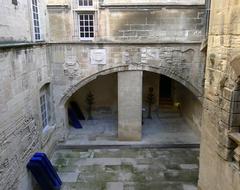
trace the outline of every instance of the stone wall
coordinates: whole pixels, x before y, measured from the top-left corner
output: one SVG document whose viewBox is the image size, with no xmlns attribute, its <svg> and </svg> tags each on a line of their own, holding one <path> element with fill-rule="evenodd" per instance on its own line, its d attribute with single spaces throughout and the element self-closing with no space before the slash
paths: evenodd
<svg viewBox="0 0 240 190">
<path fill-rule="evenodd" d="M 115 3 L 107 2 L 98 3 L 96 0 L 94 7 L 87 10 L 95 14 L 95 37 L 93 41 L 98 42 L 147 42 L 145 43 L 154 42 L 180 42 L 184 43 L 189 42 L 200 42 L 205 36 L 205 25 L 206 21 L 205 14 L 205 5 L 203 1 L 187 1 L 169 1 L 166 3 L 163 1 L 157 3 L 154 1 L 144 1 L 148 3 L 136 2 L 136 6 L 131 7 L 131 2 L 121 1 L 117 1 L 120 6 L 114 6 Z M 69 42 L 80 41 L 78 30 L 78 23 L 77 14 L 85 9 L 80 7 L 76 7 L 76 1 L 55 1 L 53 0 L 48 2 L 48 9 L 50 25 L 50 42 Z M 176 5 L 168 7 L 166 4 Z M 181 7 L 184 3 L 185 7 Z M 152 5 L 149 8 L 148 5 Z"/>
<path fill-rule="evenodd" d="M 1 1 L 0 12 L 0 44 L 6 43 L 27 42 L 34 41 L 33 38 L 33 32 L 32 13 L 31 0 L 16 0 L 16 4 L 12 3 L 14 1 Z M 47 27 L 48 27 L 47 23 L 46 0 L 42 0 L 40 1 L 38 0 L 39 9 L 40 23 L 41 31 L 43 39 L 47 39 Z"/>
<path fill-rule="evenodd" d="M 204 35 L 205 31 L 204 8 L 200 9 L 166 9 L 168 8 L 160 9 L 125 9 L 123 12 L 122 9 L 113 9 L 109 8 L 107 16 L 105 18 L 109 24 L 102 33 L 104 37 L 106 34 L 106 40 L 117 41 L 125 41 L 156 42 L 182 42 L 201 41 Z"/>
<path fill-rule="evenodd" d="M 118 0 L 117 2 L 114 0 L 103 0 L 103 3 L 106 4 L 117 4 L 115 5 L 122 4 L 133 4 L 137 5 L 141 4 L 146 5 L 150 4 L 171 5 L 203 5 L 205 4 L 205 0 Z"/>
<path fill-rule="evenodd" d="M 46 43 L 32 45 L 33 39 L 31 1 L 18 0 L 17 5 L 13 5 L 11 1 L 2 1 L 0 9 L 0 41 L 1 45 L 0 54 L 0 122 L 0 189 L 32 189 L 31 177 L 26 169 L 26 163 L 35 151 L 43 151 L 50 153 L 56 142 L 65 138 L 67 134 L 67 121 L 65 104 L 73 94 L 82 87 L 95 79 L 99 76 L 121 71 L 148 71 L 169 76 L 184 85 L 196 96 L 201 96 L 203 91 L 204 56 L 200 51 L 201 41 L 204 35 L 204 3 L 200 1 L 179 1 L 177 6 L 168 6 L 162 1 L 155 6 L 155 1 L 150 3 L 151 7 L 138 6 L 134 8 L 130 6 L 126 10 L 122 10 L 121 6 L 117 8 L 105 2 L 94 10 L 98 19 L 96 25 L 96 39 L 92 42 L 80 42 L 76 36 L 75 13 L 72 9 L 74 2 L 69 0 L 49 0 L 47 6 L 45 1 L 38 1 L 40 7 L 41 29 Z M 42 129 L 39 103 L 39 95 L 41 88 L 46 84 L 50 85 L 52 120 L 47 128 Z M 169 5 L 178 1 L 170 0 Z M 149 2 L 145 0 L 142 4 Z"/>
<path fill-rule="evenodd" d="M 94 96 L 93 114 L 93 118 L 97 118 L 106 116 L 111 115 L 109 116 L 117 115 L 117 102 L 118 98 L 117 81 L 117 75 L 115 72 L 114 74 L 110 74 L 105 76 L 101 76 L 97 77 L 97 79 L 91 82 L 78 90 L 69 101 L 73 101 L 77 102 L 85 116 L 87 115 L 87 111 L 86 106 L 87 108 L 86 98 L 89 92 L 91 92 Z"/>
<path fill-rule="evenodd" d="M 53 78 L 54 86 L 56 93 L 56 103 L 60 102 L 62 98 L 66 101 L 68 97 L 72 95 L 76 91 L 83 85 L 92 80 L 99 75 L 101 75 L 105 72 L 111 73 L 119 70 L 141 70 L 150 71 L 165 75 L 178 81 L 188 88 L 197 96 L 201 96 L 202 88 L 204 64 L 202 62 L 202 55 L 199 44 L 195 44 L 187 45 L 188 44 L 156 45 L 152 46 L 148 45 L 103 45 L 91 45 L 69 44 L 60 44 L 58 45 L 53 45 L 49 48 L 48 53 L 50 56 L 50 63 L 54 73 Z M 97 64 L 95 60 L 96 55 L 99 56 Z"/>
<path fill-rule="evenodd" d="M 180 103 L 180 112 L 185 119 L 188 123 L 195 131 L 200 132 L 201 130 L 202 110 L 202 100 L 201 98 L 197 98 L 194 94 L 185 87 L 179 83 L 175 81 L 173 83 L 173 95 L 174 103 Z"/>
<path fill-rule="evenodd" d="M 239 128 L 240 124 L 239 119 L 239 81 L 240 71 L 239 66 L 240 62 L 238 58 L 240 53 L 240 45 L 239 41 L 240 27 L 240 17 L 239 13 L 240 9 L 240 0 L 212 0 L 210 23 L 210 28 L 208 40 L 208 50 L 207 63 L 205 77 L 205 91 L 203 109 L 202 132 L 200 158 L 200 174 L 199 187 L 203 190 L 221 190 L 225 189 L 230 190 L 238 190 L 240 182 L 239 163 L 239 149 L 235 149 L 239 144 Z"/>
<path fill-rule="evenodd" d="M 0 122 L 1 120 L 0 129 L 0 189 L 16 189 L 23 176 L 26 175 L 26 163 L 34 152 L 41 149 L 43 150 L 46 142 L 49 140 L 44 139 L 43 129 L 41 124 L 39 102 L 39 96 L 40 88 L 45 84 L 50 82 L 50 70 L 46 54 L 46 46 L 35 46 L 33 47 L 29 46 L 27 47 L 23 47 L 7 49 L 0 49 L 0 87 Z M 26 179 L 25 183 L 29 185 Z"/>
</svg>

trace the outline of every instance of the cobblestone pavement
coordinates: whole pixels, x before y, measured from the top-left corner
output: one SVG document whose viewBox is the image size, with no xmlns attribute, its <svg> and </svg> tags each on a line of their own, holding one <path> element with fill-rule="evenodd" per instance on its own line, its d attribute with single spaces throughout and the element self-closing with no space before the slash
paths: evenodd
<svg viewBox="0 0 240 190">
<path fill-rule="evenodd" d="M 75 150 L 61 149 L 54 152 L 52 159 L 53 164 L 57 169 L 60 176 L 64 183 L 62 189 L 65 190 L 197 190 L 196 186 L 198 178 L 198 163 L 199 149 L 135 149 L 125 148 L 123 149 L 102 149 L 80 150 Z"/>
</svg>

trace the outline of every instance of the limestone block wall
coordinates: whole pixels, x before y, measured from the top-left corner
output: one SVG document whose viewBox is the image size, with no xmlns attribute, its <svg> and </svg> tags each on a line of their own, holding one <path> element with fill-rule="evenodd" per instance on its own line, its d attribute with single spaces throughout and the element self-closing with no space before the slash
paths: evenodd
<svg viewBox="0 0 240 190">
<path fill-rule="evenodd" d="M 94 95 L 93 114 L 93 118 L 100 117 L 108 116 L 110 114 L 117 116 L 117 110 L 118 104 L 117 105 L 118 96 L 117 75 L 115 72 L 114 74 L 110 74 L 105 76 L 101 76 L 97 77 L 97 80 L 94 80 L 78 90 L 69 101 L 73 101 L 77 102 L 85 116 L 87 115 L 87 107 L 86 98 L 89 92 L 90 92 Z"/>
<path fill-rule="evenodd" d="M 240 40 L 239 36 L 240 32 L 240 18 L 239 14 L 240 8 L 240 0 L 212 0 L 210 22 L 210 28 L 208 40 L 208 52 L 205 79 L 205 91 L 203 109 L 202 132 L 200 158 L 200 175 L 199 186 L 201 190 L 220 190 L 224 189 L 231 190 L 238 190 L 240 182 L 239 163 L 238 159 L 239 153 L 233 150 L 237 147 L 237 137 L 232 142 L 229 135 L 234 132 L 239 135 L 239 80 L 240 72 L 239 68 Z"/>
<path fill-rule="evenodd" d="M 65 1 L 67 0 L 61 1 L 55 1 L 51 0 L 53 1 L 48 1 L 47 7 L 48 11 L 49 25 L 49 40 L 52 42 L 61 42 L 72 41 L 74 37 L 74 20 L 73 13 L 70 8 L 71 8 L 71 1 Z"/>
<path fill-rule="evenodd" d="M 48 152 L 56 141 L 57 137 L 53 135 L 50 139 L 49 132 L 43 130 L 40 117 L 39 94 L 41 87 L 45 84 L 51 82 L 50 68 L 48 63 L 46 51 L 46 46 L 30 46 L 14 48 L 4 48 L 0 49 L 0 122 L 0 190 L 13 189 L 23 189 L 25 190 L 32 189 L 31 178 L 27 172 L 26 165 L 33 153 L 40 150 Z"/>
<path fill-rule="evenodd" d="M 143 5 L 152 4 L 165 4 L 170 5 L 168 4 L 177 5 L 203 5 L 205 4 L 205 0 L 121 0 L 117 1 L 113 0 L 103 0 L 104 4 L 117 4 L 115 5 L 122 4 L 145 4 Z"/>
<path fill-rule="evenodd" d="M 201 130 L 202 114 L 202 100 L 201 98 L 197 98 L 194 94 L 185 87 L 179 83 L 175 81 L 173 81 L 173 97 L 174 103 L 180 103 L 180 112 L 185 119 L 192 128 L 198 132 L 202 131 Z"/>
<path fill-rule="evenodd" d="M 183 45 L 184 44 L 153 45 L 155 46 L 147 45 L 117 45 L 119 44 L 105 45 L 101 44 L 97 45 L 65 44 L 51 45 L 48 50 L 50 65 L 51 63 L 54 87 L 54 91 L 56 98 L 56 103 L 60 102 L 62 98 L 66 101 L 69 97 L 67 96 L 71 95 L 80 88 L 83 83 L 86 83 L 92 80 L 97 76 L 109 72 L 116 72 L 120 70 L 143 70 L 150 71 L 166 75 L 178 81 L 189 88 L 196 96 L 200 96 L 202 91 L 202 87 L 204 67 L 203 61 L 201 57 L 200 46 L 199 44 Z"/>
<path fill-rule="evenodd" d="M 48 47 L 48 57 L 51 69 L 54 102 L 56 114 L 58 117 L 56 119 L 56 126 L 60 127 L 62 131 L 56 134 L 64 139 L 67 135 L 66 126 L 68 126 L 66 109 L 68 100 L 80 89 L 98 77 L 109 74 L 124 71 L 148 71 L 168 76 L 179 82 L 190 90 L 194 95 L 198 97 L 202 95 L 204 65 L 202 61 L 202 54 L 200 51 L 200 44 L 162 44 L 156 45 L 149 44 L 145 45 L 115 44 L 80 44 L 64 43 L 62 44 L 53 44 Z M 76 100 L 79 98 L 74 96 L 72 97 Z"/>
<path fill-rule="evenodd" d="M 1 1 L 0 12 L 0 44 L 5 43 L 28 42 L 33 41 L 33 32 L 32 9 L 32 5 L 31 0 L 18 0 L 16 4 L 15 4 L 11 1 Z M 46 32 L 48 27 L 47 23 L 46 0 L 38 0 L 39 8 L 40 23 L 41 33 L 43 38 L 41 39 L 47 39 L 47 32 Z"/>
<path fill-rule="evenodd" d="M 203 0 L 197 1 L 193 0 L 189 1 L 184 0 L 180 1 L 148 1 L 150 0 L 132 1 L 99 1 L 95 0 L 95 5 L 91 8 L 87 9 L 87 12 L 95 13 L 95 21 L 94 25 L 95 35 L 94 42 L 156 42 L 200 42 L 205 36 L 205 30 L 206 18 L 205 3 Z M 81 12 L 86 12 L 86 8 L 76 7 L 76 0 L 68 1 L 52 1 L 54 0 L 48 2 L 48 8 L 50 32 L 50 42 L 73 42 L 80 41 L 78 30 L 79 30 L 79 26 L 77 14 Z M 132 6 L 133 3 L 136 6 Z"/>
<path fill-rule="evenodd" d="M 205 33 L 205 22 L 204 18 L 205 12 L 204 7 L 201 9 L 187 8 L 179 9 L 175 8 L 151 9 L 152 8 L 144 9 L 125 9 L 123 12 L 122 9 L 116 8 L 110 8 L 106 10 L 108 13 L 105 18 L 107 23 L 110 23 L 106 26 L 105 31 L 101 31 L 103 36 L 106 36 L 106 39 L 113 41 L 145 41 L 160 42 L 197 41 L 201 41 Z"/>
</svg>

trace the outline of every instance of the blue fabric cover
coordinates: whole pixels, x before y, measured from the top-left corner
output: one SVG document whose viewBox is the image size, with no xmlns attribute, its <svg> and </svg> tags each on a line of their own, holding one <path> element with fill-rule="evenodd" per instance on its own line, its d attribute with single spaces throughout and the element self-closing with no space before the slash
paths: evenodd
<svg viewBox="0 0 240 190">
<path fill-rule="evenodd" d="M 68 112 L 69 120 L 71 124 L 74 128 L 82 128 L 82 126 L 78 119 L 78 118 L 75 112 L 70 108 L 68 108 Z"/>
<path fill-rule="evenodd" d="M 60 190 L 62 183 L 62 182 L 53 166 L 52 165 L 50 161 L 47 157 L 46 154 L 38 152 L 39 153 L 35 153 L 33 157 L 30 160 L 27 165 L 27 167 L 31 172 L 36 180 L 40 186 L 42 190 Z"/>
</svg>

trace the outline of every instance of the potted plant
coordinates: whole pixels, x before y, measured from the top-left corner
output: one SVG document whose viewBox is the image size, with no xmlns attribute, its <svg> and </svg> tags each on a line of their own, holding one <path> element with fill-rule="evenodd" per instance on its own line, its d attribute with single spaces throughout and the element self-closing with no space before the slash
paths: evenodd
<svg viewBox="0 0 240 190">
<path fill-rule="evenodd" d="M 152 106 L 155 102 L 155 97 L 153 92 L 153 88 L 151 87 L 150 86 L 148 93 L 146 101 L 148 105 L 148 117 L 146 118 L 152 119 L 152 113 L 151 115 L 152 110 Z"/>
<path fill-rule="evenodd" d="M 92 114 L 92 107 L 94 103 L 94 95 L 90 92 L 92 91 L 89 91 L 86 97 L 87 111 L 88 116 L 88 120 L 92 120 L 93 119 Z"/>
</svg>

